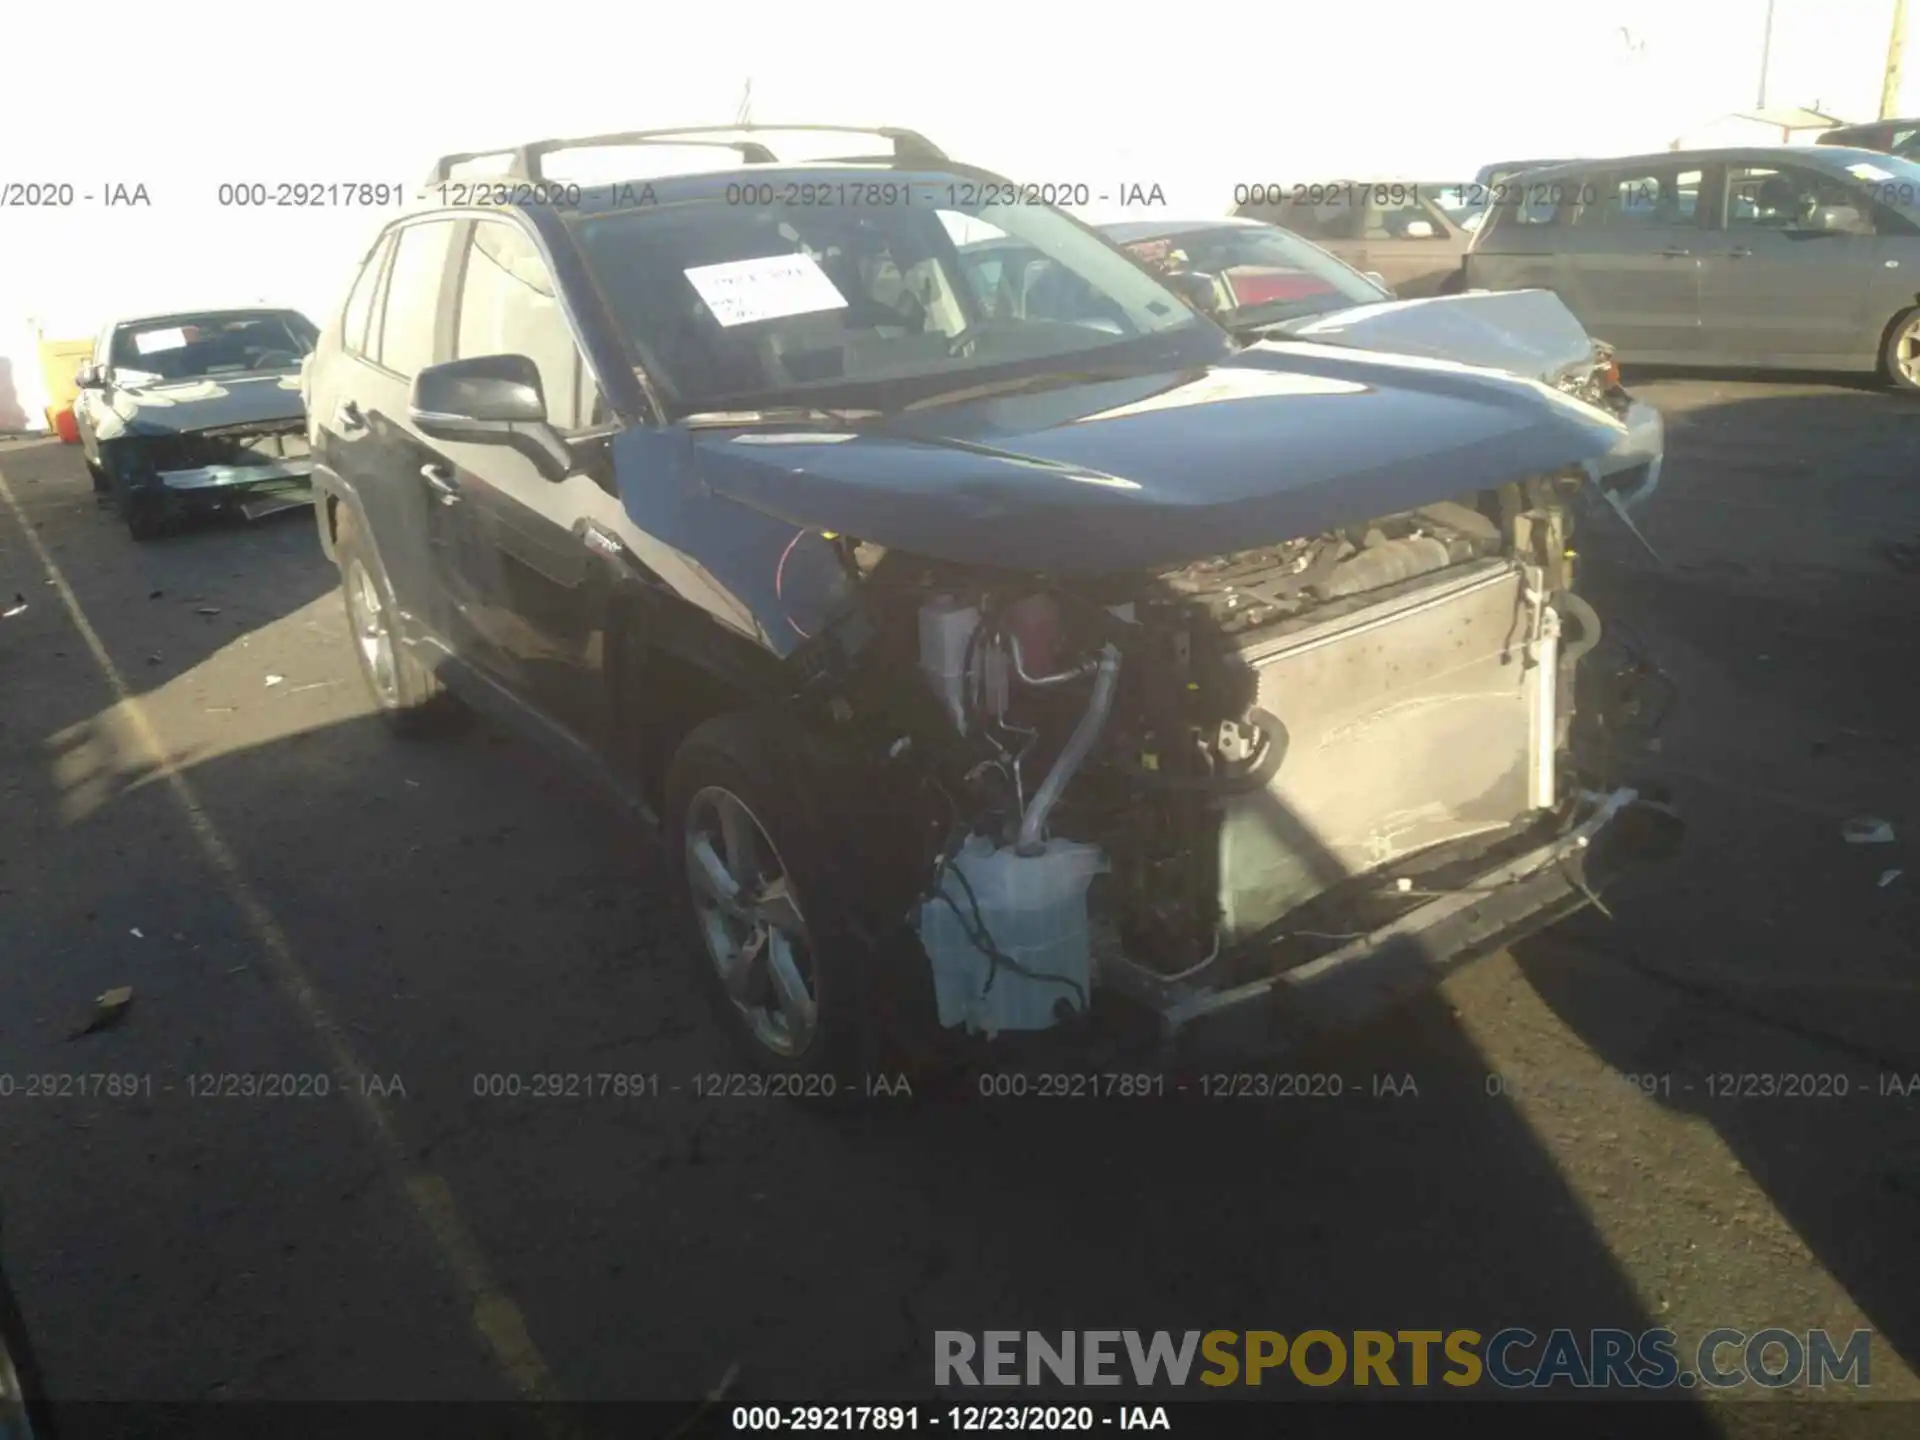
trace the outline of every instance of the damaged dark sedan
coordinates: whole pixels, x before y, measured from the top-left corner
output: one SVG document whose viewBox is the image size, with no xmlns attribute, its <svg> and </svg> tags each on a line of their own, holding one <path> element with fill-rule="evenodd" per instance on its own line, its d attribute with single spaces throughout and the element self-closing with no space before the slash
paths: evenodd
<svg viewBox="0 0 1920 1440">
<path fill-rule="evenodd" d="M 432 731 L 477 705 L 518 722 L 661 822 L 716 1010 L 761 1066 L 828 1095 L 881 1056 L 981 1047 L 1144 1041 L 1278 1044 L 1288 1018 L 1349 1016 L 1587 904 L 1667 813 L 1607 765 L 1576 761 L 1576 730 L 1621 710 L 1598 618 L 1576 592 L 1571 500 L 1627 433 L 1618 418 L 1534 378 L 1301 341 L 1241 343 L 1086 226 L 903 131 L 884 131 L 892 156 L 779 162 L 759 129 L 727 132 L 741 167 L 626 186 L 548 186 L 543 161 L 566 146 L 685 144 L 688 132 L 646 132 L 520 147 L 498 192 L 395 220 L 377 239 L 309 367 L 320 537 L 339 567 L 355 649 L 378 706 L 402 732 Z M 959 248 L 1002 239 L 1036 249 L 1092 306 L 1073 320 L 994 310 L 967 281 Z M 1603 697 L 1582 720 L 1575 690 Z"/>
<path fill-rule="evenodd" d="M 194 510 L 236 509 L 251 517 L 309 502 L 311 462 L 298 374 L 319 333 L 308 318 L 288 309 L 241 309 L 169 314 L 121 321 L 107 327 L 96 342 L 94 358 L 78 372 L 74 412 L 83 454 L 96 491 L 109 496 L 136 541 L 156 538 Z"/>
</svg>

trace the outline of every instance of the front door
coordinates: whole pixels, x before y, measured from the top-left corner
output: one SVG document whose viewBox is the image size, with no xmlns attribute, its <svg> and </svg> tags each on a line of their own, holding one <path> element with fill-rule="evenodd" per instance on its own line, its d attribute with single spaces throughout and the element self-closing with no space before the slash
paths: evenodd
<svg viewBox="0 0 1920 1440">
<path fill-rule="evenodd" d="M 528 230 L 507 218 L 476 221 L 462 253 L 452 358 L 513 354 L 529 357 L 539 369 L 549 422 L 567 441 L 574 465 L 566 476 L 548 476 L 529 456 L 502 444 L 435 441 L 452 493 L 443 508 L 458 516 L 455 585 L 479 663 L 517 697 L 592 750 L 602 747 L 606 720 L 603 647 L 609 569 L 593 542 L 620 533 L 619 504 L 613 493 L 599 396 L 556 294 L 550 269 Z"/>
<path fill-rule="evenodd" d="M 1820 367 L 1831 362 L 1857 360 L 1878 264 L 1873 201 L 1869 195 L 1806 167 L 1791 165 L 1727 166 L 1721 228 L 1708 233 L 1702 274 L 1703 320 L 1713 358 L 1725 364 Z"/>
<path fill-rule="evenodd" d="M 1705 208 L 1700 203 L 1702 170 L 1674 165 L 1655 165 L 1631 170 L 1606 171 L 1563 182 L 1561 233 L 1556 247 L 1555 290 L 1591 333 L 1615 347 L 1623 359 L 1695 361 L 1706 354 L 1701 332 L 1701 273 L 1703 252 L 1716 238 L 1705 228 Z"/>
</svg>

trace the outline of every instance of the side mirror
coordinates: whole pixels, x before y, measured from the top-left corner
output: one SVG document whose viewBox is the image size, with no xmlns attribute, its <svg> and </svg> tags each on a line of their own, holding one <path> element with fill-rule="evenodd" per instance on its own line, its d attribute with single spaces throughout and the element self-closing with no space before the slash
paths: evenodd
<svg viewBox="0 0 1920 1440">
<path fill-rule="evenodd" d="M 101 366 L 91 363 L 80 366 L 75 375 L 75 387 L 80 390 L 99 388 L 104 384 L 104 378 Z"/>
<path fill-rule="evenodd" d="M 537 365 L 525 355 L 495 355 L 454 361 L 425 368 L 415 377 L 410 398 L 410 421 L 427 437 L 454 442 L 504 445 L 526 456 L 550 480 L 564 479 L 573 467 L 567 447 L 547 420 L 546 404 Z"/>
<path fill-rule="evenodd" d="M 1408 223 L 1405 227 L 1403 233 L 1404 238 L 1413 239 L 1429 239 L 1435 237 L 1436 231 L 1432 223 L 1426 220 L 1416 220 Z"/>
<path fill-rule="evenodd" d="M 1391 287 L 1380 272 L 1374 271 L 1364 272 L 1364 277 L 1390 294 L 1394 293 Z"/>
</svg>

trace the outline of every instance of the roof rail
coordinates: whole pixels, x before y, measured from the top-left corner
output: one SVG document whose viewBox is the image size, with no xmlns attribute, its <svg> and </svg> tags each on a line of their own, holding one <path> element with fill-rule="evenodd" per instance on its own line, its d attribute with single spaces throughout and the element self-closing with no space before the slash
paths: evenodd
<svg viewBox="0 0 1920 1440">
<path fill-rule="evenodd" d="M 743 124 L 681 127 L 612 133 L 583 137 L 547 139 L 488 151 L 458 153 L 438 157 L 425 184 L 445 183 L 455 166 L 494 156 L 509 156 L 503 178 L 539 183 L 545 179 L 543 158 L 555 152 L 572 149 L 651 145 L 674 147 L 706 146 L 735 150 L 745 164 L 778 164 L 778 156 L 765 144 L 748 136 L 764 134 L 824 133 L 878 136 L 892 142 L 894 162 L 946 163 L 949 156 L 917 131 L 895 127 L 867 127 L 817 124 L 792 126 Z M 864 157 L 859 163 L 884 162 L 888 157 Z"/>
</svg>

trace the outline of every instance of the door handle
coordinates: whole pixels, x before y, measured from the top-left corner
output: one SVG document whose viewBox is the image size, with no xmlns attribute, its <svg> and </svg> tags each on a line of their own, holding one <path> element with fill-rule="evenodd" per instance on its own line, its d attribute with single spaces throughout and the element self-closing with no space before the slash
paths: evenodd
<svg viewBox="0 0 1920 1440">
<path fill-rule="evenodd" d="M 596 523 L 588 521 L 581 526 L 581 537 L 586 548 L 615 562 L 622 574 L 642 585 L 670 596 L 677 594 L 669 584 L 639 563 L 623 541 Z"/>
<path fill-rule="evenodd" d="M 1692 255 L 1690 249 L 1679 247 L 1669 247 L 1660 252 L 1664 258 L 1682 258 Z"/>
<path fill-rule="evenodd" d="M 616 537 L 598 525 L 590 522 L 583 526 L 582 537 L 586 547 L 610 558 L 625 560 L 628 553 L 623 543 Z"/>
<path fill-rule="evenodd" d="M 355 402 L 347 399 L 337 408 L 334 425 L 344 434 L 354 434 L 368 429 L 367 421 Z"/>
<path fill-rule="evenodd" d="M 443 505 L 452 505 L 460 500 L 460 490 L 453 478 L 452 471 L 446 466 L 436 463 L 429 463 L 421 466 L 419 473 L 438 497 Z"/>
</svg>

